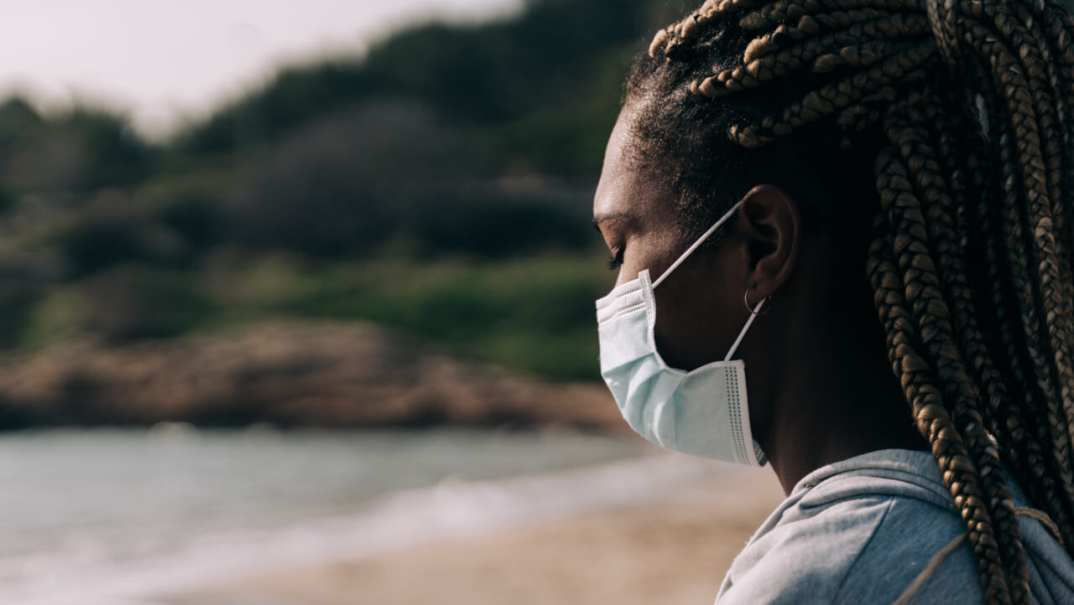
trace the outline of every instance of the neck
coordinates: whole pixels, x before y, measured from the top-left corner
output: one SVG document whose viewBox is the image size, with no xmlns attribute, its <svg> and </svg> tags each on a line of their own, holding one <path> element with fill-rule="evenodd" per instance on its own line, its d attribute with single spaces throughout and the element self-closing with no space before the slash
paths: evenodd
<svg viewBox="0 0 1074 605">
<path fill-rule="evenodd" d="M 870 452 L 887 449 L 928 449 L 927 444 L 915 428 L 909 408 L 882 350 L 877 351 L 874 343 L 883 343 L 878 324 L 874 335 L 871 330 L 835 330 L 838 321 L 825 322 L 793 322 L 799 326 L 824 326 L 825 330 L 814 330 L 809 334 L 797 334 L 789 341 L 803 344 L 799 350 L 786 350 L 787 358 L 779 361 L 783 368 L 793 368 L 779 383 L 778 389 L 770 394 L 773 414 L 761 443 L 785 492 L 789 494 L 801 479 L 818 468 Z"/>
</svg>

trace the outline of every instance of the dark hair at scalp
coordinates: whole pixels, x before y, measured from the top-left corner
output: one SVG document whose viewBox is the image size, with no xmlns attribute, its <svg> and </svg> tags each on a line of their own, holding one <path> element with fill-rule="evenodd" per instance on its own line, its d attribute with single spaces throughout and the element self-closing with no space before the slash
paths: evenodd
<svg viewBox="0 0 1074 605">
<path fill-rule="evenodd" d="M 689 16 L 661 31 L 631 72 L 626 103 L 634 108 L 635 158 L 677 193 L 687 231 L 701 229 L 758 183 L 780 185 L 825 222 L 839 215 L 872 227 L 866 268 L 892 366 L 919 431 L 928 441 L 956 507 L 964 520 L 987 600 L 1000 603 L 1030 601 L 1027 558 L 1006 478 L 1008 469 L 1051 520 L 1064 544 L 1074 544 L 1074 284 L 1071 252 L 1074 198 L 1071 186 L 1074 85 L 1074 23 L 1063 8 L 1048 0 L 709 0 Z"/>
<path fill-rule="evenodd" d="M 634 110 L 632 128 L 635 140 L 632 160 L 676 194 L 689 237 L 701 231 L 758 183 L 776 185 L 806 204 L 805 210 L 825 219 L 834 219 L 836 207 L 829 200 L 859 197 L 866 208 L 876 204 L 872 157 L 861 153 L 861 147 L 879 149 L 880 134 L 875 128 L 854 136 L 857 147 L 851 154 L 841 133 L 813 125 L 799 136 L 784 138 L 754 150 L 730 142 L 726 131 L 736 122 L 758 112 L 762 107 L 774 105 L 775 97 L 768 91 L 749 92 L 732 102 L 715 102 L 691 93 L 689 85 L 697 76 L 690 62 L 669 62 L 643 54 L 636 57 L 627 80 L 625 103 Z M 713 56 L 721 46 L 706 46 L 707 55 L 694 60 L 702 66 L 724 58 Z M 720 37 L 722 43 L 733 42 L 727 34 Z"/>
</svg>

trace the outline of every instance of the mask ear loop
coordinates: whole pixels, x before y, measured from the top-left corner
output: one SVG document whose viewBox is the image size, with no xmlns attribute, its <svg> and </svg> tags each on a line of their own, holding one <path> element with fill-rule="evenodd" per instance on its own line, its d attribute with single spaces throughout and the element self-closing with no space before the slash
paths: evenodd
<svg viewBox="0 0 1074 605">
<path fill-rule="evenodd" d="M 735 213 L 746 201 L 742 200 L 737 203 L 711 227 L 672 264 L 653 284 L 654 291 L 658 287 L 718 230 L 722 226 L 733 217 Z"/>
<path fill-rule="evenodd" d="M 751 307 L 749 303 L 748 297 L 750 289 L 747 289 L 744 295 L 744 300 L 746 307 L 750 314 L 744 326 L 728 353 L 724 361 L 727 362 L 731 361 L 734 355 L 744 339 L 748 331 L 755 321 L 762 313 L 763 308 L 769 300 L 769 298 L 765 298 L 758 303 L 756 307 Z"/>
</svg>

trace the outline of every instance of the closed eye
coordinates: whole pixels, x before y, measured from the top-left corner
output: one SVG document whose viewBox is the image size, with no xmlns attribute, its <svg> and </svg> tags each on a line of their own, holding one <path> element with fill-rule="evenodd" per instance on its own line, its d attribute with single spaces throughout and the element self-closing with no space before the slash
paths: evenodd
<svg viewBox="0 0 1074 605">
<path fill-rule="evenodd" d="M 613 251 L 608 263 L 609 269 L 613 271 L 618 271 L 623 264 L 624 260 L 624 253 L 622 248 Z"/>
</svg>

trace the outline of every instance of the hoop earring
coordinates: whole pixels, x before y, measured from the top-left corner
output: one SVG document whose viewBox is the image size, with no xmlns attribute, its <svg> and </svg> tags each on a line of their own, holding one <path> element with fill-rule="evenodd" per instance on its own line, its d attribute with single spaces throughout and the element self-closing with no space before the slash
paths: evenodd
<svg viewBox="0 0 1074 605">
<path fill-rule="evenodd" d="M 744 294 L 744 304 L 748 312 L 753 316 L 764 316 L 770 311 L 770 307 L 762 311 L 762 309 L 767 303 L 771 301 L 771 297 L 761 300 L 756 306 L 752 306 L 749 301 L 749 294 L 752 288 L 747 288 Z"/>
</svg>

